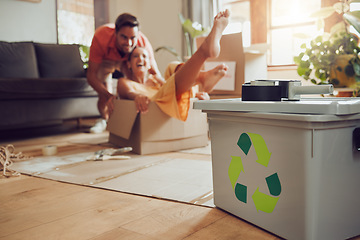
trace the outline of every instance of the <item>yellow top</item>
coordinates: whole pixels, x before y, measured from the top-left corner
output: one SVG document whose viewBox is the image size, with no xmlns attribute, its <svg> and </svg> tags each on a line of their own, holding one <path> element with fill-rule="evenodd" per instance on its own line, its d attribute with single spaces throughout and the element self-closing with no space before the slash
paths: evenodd
<svg viewBox="0 0 360 240">
<path fill-rule="evenodd" d="M 179 96 L 176 96 L 175 76 L 174 73 L 176 66 L 173 64 L 169 64 L 168 68 L 165 74 L 166 83 L 160 87 L 154 87 L 146 86 L 142 84 L 136 82 L 132 82 L 134 89 L 138 92 L 146 96 L 156 103 L 161 110 L 166 114 L 179 120 L 186 121 L 188 115 L 188 111 L 190 107 L 191 90 L 184 93 Z"/>
</svg>

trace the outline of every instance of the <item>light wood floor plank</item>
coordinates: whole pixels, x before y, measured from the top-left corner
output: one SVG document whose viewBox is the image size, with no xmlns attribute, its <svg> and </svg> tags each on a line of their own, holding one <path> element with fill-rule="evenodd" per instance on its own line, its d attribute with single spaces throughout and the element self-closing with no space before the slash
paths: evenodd
<svg viewBox="0 0 360 240">
<path fill-rule="evenodd" d="M 120 228 L 116 228 L 110 231 L 93 238 L 90 239 L 93 240 L 110 240 L 108 239 L 115 240 L 158 240 L 155 238 L 151 238 L 147 236 L 134 232 L 118 227 Z"/>
<path fill-rule="evenodd" d="M 215 222 L 207 227 L 200 230 L 184 239 L 188 240 L 203 239 L 226 239 L 241 240 L 258 239 L 265 240 L 269 240 L 282 239 L 275 236 L 270 233 L 263 231 L 259 231 L 259 228 L 251 224 L 244 221 L 241 221 L 237 218 L 231 215 L 227 215 L 227 216 Z"/>
<path fill-rule="evenodd" d="M 64 194 L 56 199 L 49 198 L 45 201 L 39 201 L 39 197 L 31 196 L 26 197 L 30 207 L 25 208 L 23 207 L 17 210 L 7 211 L 2 210 L 2 219 L 0 229 L 1 236 L 6 239 L 90 239 L 99 235 L 106 233 L 123 226 L 127 232 L 136 232 L 136 235 L 151 237 L 143 233 L 143 229 L 150 229 L 153 227 L 148 220 L 155 219 L 155 222 L 161 222 L 157 229 L 151 231 L 154 235 L 154 239 L 166 239 L 161 236 L 175 236 L 171 239 L 181 239 L 181 235 L 175 234 L 173 228 L 177 229 L 177 226 L 182 225 L 181 230 L 182 235 L 188 235 L 199 228 L 198 224 L 194 225 L 191 223 L 202 222 L 200 228 L 211 223 L 214 220 L 226 216 L 223 212 L 214 209 L 167 201 L 114 192 L 91 188 L 86 188 L 78 186 L 56 182 L 55 187 L 47 184 L 48 180 L 42 180 L 45 184 L 39 184 L 39 188 L 56 188 L 62 185 L 66 185 L 69 192 Z M 201 220 L 211 211 L 215 212 L 207 216 L 205 222 Z M 80 192 L 74 193 L 73 188 L 80 188 Z M 129 229 L 129 226 L 138 226 L 133 230 Z"/>
<path fill-rule="evenodd" d="M 151 238 L 164 239 L 182 239 L 186 237 L 220 219 L 226 216 L 224 212 L 214 209 L 182 204 L 181 207 L 176 204 L 170 204 L 162 207 L 161 211 L 153 212 L 151 215 L 145 216 L 137 221 L 132 222 L 123 226 L 122 227 L 128 230 L 142 234 Z"/>
</svg>

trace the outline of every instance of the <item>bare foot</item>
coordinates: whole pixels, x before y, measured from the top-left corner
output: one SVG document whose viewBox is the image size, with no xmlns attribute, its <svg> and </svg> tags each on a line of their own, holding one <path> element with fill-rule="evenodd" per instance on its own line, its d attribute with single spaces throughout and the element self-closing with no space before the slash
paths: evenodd
<svg viewBox="0 0 360 240">
<path fill-rule="evenodd" d="M 229 20 L 230 12 L 227 8 L 226 10 L 217 14 L 214 19 L 214 23 L 212 28 L 209 34 L 206 38 L 203 43 L 200 47 L 199 50 L 201 50 L 204 55 L 209 58 L 217 57 L 219 55 L 220 51 L 220 40 L 222 36 L 222 33 L 228 24 Z"/>
<path fill-rule="evenodd" d="M 200 100 L 210 100 L 210 97 L 207 92 L 200 92 L 196 93 L 195 97 L 199 99 Z"/>
<path fill-rule="evenodd" d="M 209 34 L 201 45 L 198 49 L 192 56 L 175 74 L 176 94 L 179 95 L 187 91 L 195 84 L 201 84 L 205 91 L 211 91 L 220 78 L 209 78 L 197 79 L 204 63 L 208 58 L 215 57 L 219 56 L 220 50 L 220 40 L 223 32 L 227 25 L 229 20 L 230 12 L 228 10 L 219 13 L 214 19 L 214 24 Z"/>
<path fill-rule="evenodd" d="M 204 72 L 201 73 L 198 84 L 202 85 L 202 90 L 209 93 L 213 90 L 214 87 L 218 82 L 221 79 L 226 75 L 228 68 L 228 66 L 224 64 L 221 64 L 208 71 Z"/>
</svg>

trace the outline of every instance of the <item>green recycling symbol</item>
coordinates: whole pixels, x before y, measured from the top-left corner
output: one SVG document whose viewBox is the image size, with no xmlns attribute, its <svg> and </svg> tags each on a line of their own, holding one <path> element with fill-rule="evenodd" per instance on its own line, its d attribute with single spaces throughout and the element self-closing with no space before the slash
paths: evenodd
<svg viewBox="0 0 360 240">
<path fill-rule="evenodd" d="M 271 195 L 268 195 L 259 191 L 259 186 L 255 191 L 252 196 L 253 201 L 255 205 L 256 209 L 267 213 L 272 213 L 278 201 L 281 190 L 281 184 L 277 173 L 275 173 L 265 178 L 269 191 Z M 258 134 L 250 133 L 242 133 L 239 138 L 237 144 L 244 153 L 246 155 L 247 155 L 252 145 L 254 147 L 257 157 L 256 162 L 265 167 L 267 167 L 269 163 L 271 155 L 262 136 Z M 237 156 L 231 156 L 232 159 L 228 171 L 228 175 L 237 199 L 243 203 L 247 203 L 247 186 L 237 182 L 237 181 L 241 174 L 241 172 L 245 172 L 242 162 L 241 157 Z"/>
</svg>

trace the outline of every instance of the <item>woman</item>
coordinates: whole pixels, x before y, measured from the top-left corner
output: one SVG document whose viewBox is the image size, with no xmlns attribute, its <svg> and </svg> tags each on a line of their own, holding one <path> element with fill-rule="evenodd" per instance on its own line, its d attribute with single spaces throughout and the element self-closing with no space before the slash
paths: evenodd
<svg viewBox="0 0 360 240">
<path fill-rule="evenodd" d="M 204 63 L 208 58 L 213 58 L 218 56 L 220 52 L 220 41 L 223 31 L 227 25 L 230 13 L 228 10 L 226 10 L 217 14 L 214 19 L 214 24 L 209 34 L 198 49 L 188 61 L 180 66 L 169 66 L 177 71 L 169 77 L 165 76 L 167 81 L 164 85 L 160 86 L 151 81 L 151 75 L 149 75 L 149 56 L 147 51 L 142 48 L 136 48 L 131 55 L 128 65 L 132 72 L 130 79 L 120 78 L 118 82 L 118 86 L 117 90 L 120 98 L 130 99 L 135 100 L 137 110 L 142 113 L 148 112 L 148 104 L 152 101 L 156 102 L 161 110 L 170 116 L 185 121 L 187 116 L 190 105 L 191 90 L 194 85 L 201 85 L 203 92 L 210 93 L 218 81 L 226 74 L 227 68 L 225 65 L 220 65 L 206 73 L 202 73 L 201 70 Z"/>
</svg>

